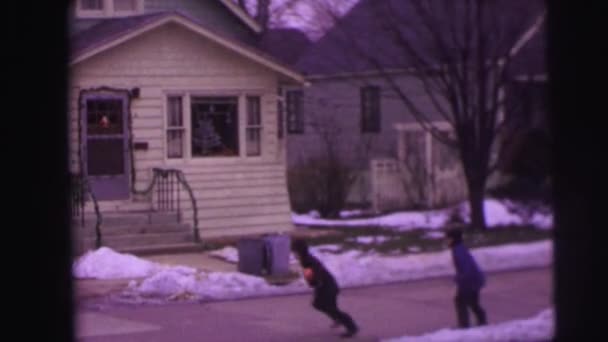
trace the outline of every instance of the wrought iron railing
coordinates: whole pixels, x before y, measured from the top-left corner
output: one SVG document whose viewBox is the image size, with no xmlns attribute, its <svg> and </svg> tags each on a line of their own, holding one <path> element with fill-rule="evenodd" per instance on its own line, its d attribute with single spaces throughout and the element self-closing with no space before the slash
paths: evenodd
<svg viewBox="0 0 608 342">
<path fill-rule="evenodd" d="M 193 212 L 193 237 L 195 242 L 200 242 L 200 237 L 198 229 L 198 216 L 197 203 L 192 190 L 186 179 L 184 174 L 181 170 L 173 169 L 169 169 L 153 168 L 153 177 L 146 189 L 142 190 L 132 189 L 134 194 L 146 196 L 152 196 L 152 203 L 154 211 L 163 212 L 176 212 L 177 220 L 181 223 L 183 219 L 182 214 L 181 193 L 182 187 L 187 193 L 190 200 Z"/>
<path fill-rule="evenodd" d="M 92 201 L 96 218 L 95 223 L 95 231 L 96 239 L 95 244 L 97 248 L 101 247 L 102 239 L 101 228 L 102 220 L 103 220 L 95 194 L 91 190 L 91 188 L 87 178 L 81 174 L 71 173 L 71 207 L 72 221 L 76 222 L 80 221 L 81 230 L 86 228 L 86 213 L 85 208 L 88 198 Z"/>
</svg>

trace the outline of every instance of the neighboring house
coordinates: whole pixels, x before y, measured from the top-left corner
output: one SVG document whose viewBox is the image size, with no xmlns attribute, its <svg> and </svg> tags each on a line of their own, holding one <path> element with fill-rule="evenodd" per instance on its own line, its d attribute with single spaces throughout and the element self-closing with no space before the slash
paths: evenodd
<svg viewBox="0 0 608 342">
<path fill-rule="evenodd" d="M 513 62 L 511 68 L 512 79 L 508 86 L 512 89 L 506 91 L 507 95 L 512 95 L 511 101 L 518 101 L 521 106 L 507 114 L 512 116 L 517 135 L 513 138 L 513 142 L 506 151 L 502 160 L 501 170 L 506 174 L 523 173 L 534 178 L 532 182 L 542 182 L 547 174 L 550 166 L 548 159 L 550 148 L 550 136 L 547 118 L 548 103 L 547 99 L 547 84 L 548 80 L 544 50 L 546 50 L 546 25 L 544 22 L 538 32 L 521 48 Z M 522 162 L 528 164 L 535 164 L 526 166 L 521 164 Z M 527 157 L 521 157 L 527 153 Z"/>
<path fill-rule="evenodd" d="M 226 0 L 80 0 L 72 7 L 70 74 L 70 168 L 79 184 L 87 181 L 101 214 L 102 243 L 126 249 L 139 245 L 191 242 L 196 234 L 190 230 L 196 222 L 200 238 L 229 235 L 241 235 L 290 231 L 293 227 L 286 184 L 286 144 L 278 106 L 278 90 L 285 86 L 302 86 L 304 81 L 299 73 L 260 48 L 264 35 L 260 26 L 237 6 Z M 93 201 L 87 201 L 83 208 L 86 219 L 77 221 L 89 225 L 96 222 Z M 168 234 L 185 225 L 187 234 Z M 168 217 L 176 217 L 180 223 L 174 227 Z M 82 213 L 76 207 L 73 214 L 81 217 Z M 92 244 L 90 236 L 85 244 Z"/>
<path fill-rule="evenodd" d="M 389 19 L 379 17 L 373 8 L 376 0 L 360 0 L 326 35 L 312 45 L 297 62 L 296 68 L 305 74 L 311 86 L 286 92 L 289 167 L 296 168 L 313 158 L 323 158 L 328 148 L 321 136 L 331 130 L 333 149 L 338 151 L 343 161 L 357 171 L 358 179 L 350 190 L 348 201 L 353 204 L 370 205 L 377 210 L 388 210 L 400 207 L 434 207 L 466 199 L 466 188 L 456 152 L 433 139 L 430 133 L 426 132 L 381 75 L 378 68 L 363 56 L 362 49 L 375 55 L 382 68 L 391 74 L 391 78 L 436 122 L 436 126 L 446 134 L 451 134 L 449 125 L 436 111 L 418 78 L 409 75 L 413 72 L 407 58 L 386 33 L 385 24 Z M 544 23 L 531 20 L 525 31 L 517 32 L 519 42 L 510 74 L 515 86 L 530 85 L 529 75 L 544 66 Z M 516 16 L 526 17 L 520 9 L 528 7 L 531 19 L 542 18 L 543 7 L 540 1 L 519 1 L 505 2 Z M 392 1 L 398 10 L 408 13 L 406 8 L 408 1 Z M 544 72 L 540 71 L 532 80 L 544 82 Z M 508 26 L 510 20 L 501 18 L 498 24 Z M 403 177 L 400 169 L 407 168 L 410 176 Z M 503 49 L 507 54 L 507 46 L 497 46 L 497 50 Z M 422 46 L 424 38 L 418 38 Z"/>
</svg>

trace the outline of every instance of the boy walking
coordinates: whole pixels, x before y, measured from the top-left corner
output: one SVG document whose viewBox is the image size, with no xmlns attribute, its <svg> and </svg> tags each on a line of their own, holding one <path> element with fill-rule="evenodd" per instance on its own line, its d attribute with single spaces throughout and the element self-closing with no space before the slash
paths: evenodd
<svg viewBox="0 0 608 342">
<path fill-rule="evenodd" d="M 448 243 L 452 252 L 452 256 L 456 272 L 456 276 L 457 292 L 455 298 L 455 304 L 459 328 L 469 328 L 469 319 L 468 308 L 472 310 L 476 318 L 478 325 L 483 325 L 487 324 L 487 320 L 486 313 L 479 303 L 479 299 L 481 288 L 485 286 L 485 277 L 470 252 L 464 245 L 462 239 L 462 231 L 456 229 L 452 229 L 446 233 Z"/>
<path fill-rule="evenodd" d="M 337 305 L 337 296 L 339 292 L 338 286 L 334 278 L 331 274 L 321 263 L 317 258 L 311 255 L 308 249 L 308 245 L 304 240 L 299 239 L 292 241 L 292 249 L 296 255 L 300 262 L 301 266 L 304 270 L 305 277 L 309 285 L 314 288 L 314 292 L 313 307 L 329 316 L 335 322 L 334 326 L 339 323 L 346 328 L 346 332 L 341 335 L 343 337 L 352 337 L 358 332 L 358 328 L 351 316 L 339 309 Z"/>
</svg>

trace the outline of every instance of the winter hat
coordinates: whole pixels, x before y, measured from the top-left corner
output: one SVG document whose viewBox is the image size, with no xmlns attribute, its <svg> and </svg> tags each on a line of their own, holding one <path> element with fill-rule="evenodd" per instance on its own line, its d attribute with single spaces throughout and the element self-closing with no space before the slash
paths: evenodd
<svg viewBox="0 0 608 342">
<path fill-rule="evenodd" d="M 452 228 L 446 232 L 446 236 L 454 241 L 455 244 L 460 243 L 461 243 L 463 238 L 462 236 L 463 234 L 461 230 L 457 228 Z"/>
<path fill-rule="evenodd" d="M 294 252 L 300 255 L 304 255 L 308 254 L 308 245 L 306 241 L 302 239 L 296 239 L 292 241 L 291 248 Z"/>
</svg>

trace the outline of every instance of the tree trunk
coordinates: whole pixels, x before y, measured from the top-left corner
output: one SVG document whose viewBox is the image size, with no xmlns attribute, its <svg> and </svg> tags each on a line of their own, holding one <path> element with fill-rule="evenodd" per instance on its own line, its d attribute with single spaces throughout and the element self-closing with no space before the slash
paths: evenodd
<svg viewBox="0 0 608 342">
<path fill-rule="evenodd" d="M 271 0 L 258 0 L 257 5 L 256 19 L 258 23 L 259 23 L 263 30 L 267 30 L 269 22 L 270 18 L 270 8 Z"/>
<path fill-rule="evenodd" d="M 486 224 L 484 206 L 484 192 L 485 184 L 478 182 L 482 184 L 477 184 L 477 182 L 467 182 L 468 184 L 469 198 L 471 226 L 474 229 L 484 230 L 487 228 Z"/>
</svg>

